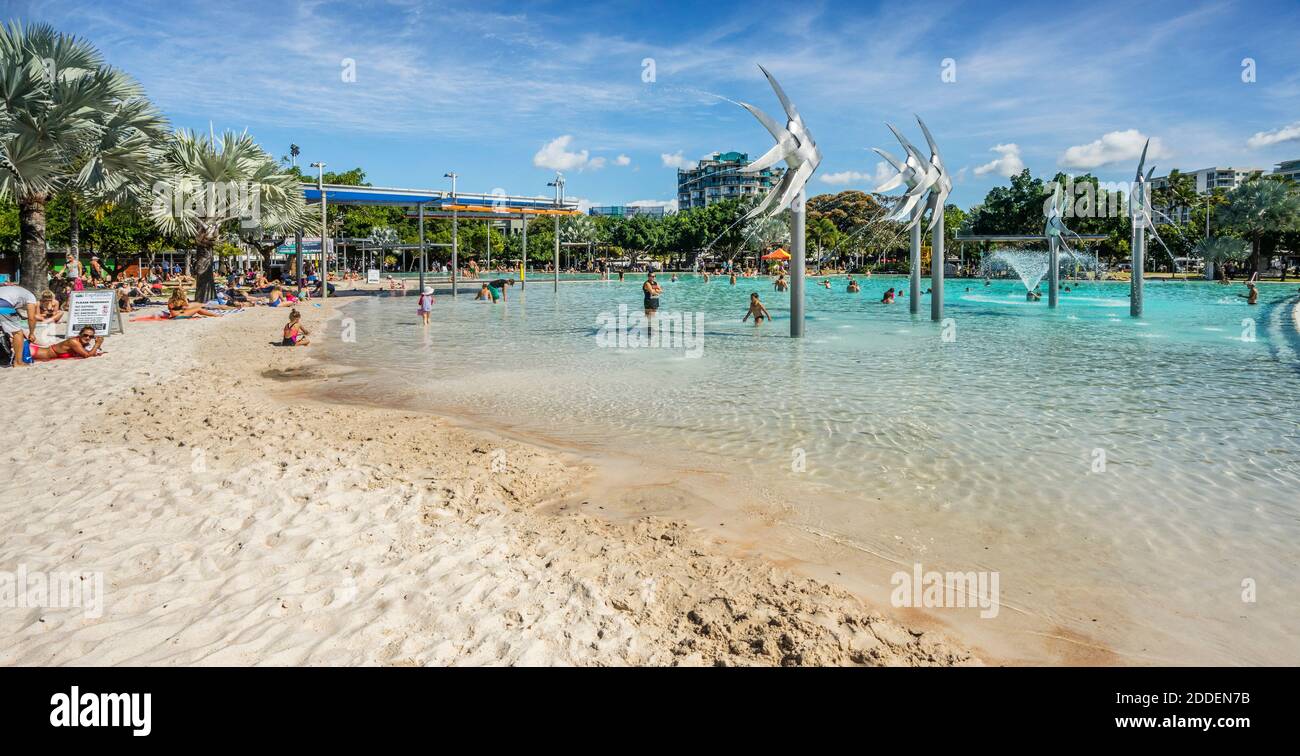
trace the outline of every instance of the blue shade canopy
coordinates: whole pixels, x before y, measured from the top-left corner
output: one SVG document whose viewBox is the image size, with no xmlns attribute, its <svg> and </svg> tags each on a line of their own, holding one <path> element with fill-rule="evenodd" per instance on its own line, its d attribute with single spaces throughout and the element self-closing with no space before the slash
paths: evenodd
<svg viewBox="0 0 1300 756">
<path fill-rule="evenodd" d="M 424 204 L 432 209 L 457 207 L 468 208 L 520 210 L 524 209 L 557 210 L 556 203 L 549 198 L 511 196 L 500 194 L 483 194 L 459 193 L 453 198 L 450 192 L 444 191 L 339 185 L 327 185 L 323 187 L 327 200 L 330 204 L 413 206 Z M 321 190 L 314 183 L 301 185 L 305 200 L 309 203 L 319 203 L 321 198 Z M 577 202 L 573 200 L 565 200 L 560 209 L 577 212 Z"/>
</svg>

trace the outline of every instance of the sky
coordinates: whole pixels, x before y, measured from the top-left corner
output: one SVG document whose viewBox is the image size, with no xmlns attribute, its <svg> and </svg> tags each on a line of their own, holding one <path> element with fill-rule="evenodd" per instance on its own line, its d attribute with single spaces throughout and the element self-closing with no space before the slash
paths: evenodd
<svg viewBox="0 0 1300 756">
<path fill-rule="evenodd" d="M 460 191 L 551 196 L 546 183 L 563 170 L 567 194 L 589 204 L 676 203 L 676 170 L 716 151 L 743 151 L 756 158 L 772 145 L 767 132 L 736 100 L 778 115 L 781 107 L 757 66 L 767 66 L 795 102 L 824 156 L 808 193 L 872 189 L 888 175 L 872 146 L 901 153 L 886 121 L 923 146 L 913 113 L 926 119 L 955 183 L 952 201 L 967 208 L 1024 166 L 1037 175 L 1092 172 L 1104 181 L 1130 180 L 1142 145 L 1149 137 L 1156 173 L 1219 166 L 1271 168 L 1280 160 L 1300 159 L 1300 2 L 1015 2 L 632 2 L 389 2 L 128 0 L 0 0 L 5 18 L 48 23 L 94 42 L 112 64 L 134 75 L 176 128 L 248 130 L 277 158 L 298 143 L 301 165 L 323 160 L 331 171 L 361 167 L 375 186 L 445 188 L 444 172 L 456 171 Z"/>
</svg>

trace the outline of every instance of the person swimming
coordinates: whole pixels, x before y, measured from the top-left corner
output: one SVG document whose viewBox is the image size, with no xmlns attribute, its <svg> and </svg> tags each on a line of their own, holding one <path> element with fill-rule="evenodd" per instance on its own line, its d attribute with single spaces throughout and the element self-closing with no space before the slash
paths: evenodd
<svg viewBox="0 0 1300 756">
<path fill-rule="evenodd" d="M 895 289 L 891 286 L 884 294 L 881 301 L 882 304 L 891 304 L 895 302 Z"/>
<path fill-rule="evenodd" d="M 774 283 L 774 287 L 776 291 L 785 291 L 789 288 L 785 278 L 783 274 L 779 274 L 777 278 Z"/>
<path fill-rule="evenodd" d="M 1247 299 L 1248 305 L 1254 305 L 1258 304 L 1258 299 L 1259 293 L 1256 285 L 1252 282 L 1246 282 L 1245 284 L 1248 289 L 1248 293 L 1244 295 L 1240 294 L 1236 296 Z"/>
<path fill-rule="evenodd" d="M 742 319 L 743 323 L 752 316 L 756 326 L 764 319 L 771 320 L 771 316 L 761 302 L 757 292 L 753 292 L 750 296 L 749 306 L 745 315 Z"/>
<path fill-rule="evenodd" d="M 858 283 L 850 276 L 848 280 L 847 287 L 847 293 L 860 293 L 860 287 Z"/>
<path fill-rule="evenodd" d="M 730 273 L 729 280 L 730 285 L 734 286 L 737 282 L 737 277 L 734 271 Z"/>
</svg>

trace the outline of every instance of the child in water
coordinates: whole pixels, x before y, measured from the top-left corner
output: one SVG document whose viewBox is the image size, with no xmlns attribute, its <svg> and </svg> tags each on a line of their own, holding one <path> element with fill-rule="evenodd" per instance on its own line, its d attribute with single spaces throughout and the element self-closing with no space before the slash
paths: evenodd
<svg viewBox="0 0 1300 756">
<path fill-rule="evenodd" d="M 421 316 L 425 326 L 430 325 L 430 319 L 434 297 L 433 287 L 425 286 L 417 302 L 417 311 Z"/>
<path fill-rule="evenodd" d="M 476 297 L 476 301 L 490 301 L 494 303 L 496 302 L 496 293 L 491 289 L 487 283 L 483 283 Z"/>
<path fill-rule="evenodd" d="M 750 297 L 749 308 L 742 320 L 744 322 L 753 315 L 756 326 L 765 318 L 770 321 L 771 317 L 766 309 L 759 300 L 759 296 L 757 292 L 753 292 Z"/>
<path fill-rule="evenodd" d="M 886 304 L 891 304 L 895 302 L 895 289 L 891 287 L 884 294 L 882 298 L 881 303 Z"/>
</svg>

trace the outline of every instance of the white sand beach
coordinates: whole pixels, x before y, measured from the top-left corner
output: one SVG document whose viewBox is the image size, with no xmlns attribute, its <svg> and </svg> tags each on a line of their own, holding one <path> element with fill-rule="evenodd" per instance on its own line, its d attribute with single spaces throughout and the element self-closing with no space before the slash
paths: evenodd
<svg viewBox="0 0 1300 756">
<path fill-rule="evenodd" d="M 255 308 L 219 319 L 128 323 L 126 334 L 109 337 L 106 356 L 10 369 L 0 373 L 12 436 L 2 455 L 8 474 L 0 485 L 0 571 L 103 573 L 102 615 L 90 617 L 83 607 L 15 606 L 0 613 L 0 664 L 15 665 L 749 665 L 950 665 L 982 663 L 975 653 L 932 630 L 903 627 L 841 589 L 787 571 L 681 523 L 650 516 L 631 523 L 592 516 L 592 506 L 567 507 L 591 472 L 580 458 L 503 439 L 417 413 L 315 402 L 308 398 L 323 372 L 310 361 L 313 348 L 274 347 L 285 311 Z M 336 304 L 303 307 L 307 327 L 322 333 Z"/>
</svg>

